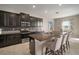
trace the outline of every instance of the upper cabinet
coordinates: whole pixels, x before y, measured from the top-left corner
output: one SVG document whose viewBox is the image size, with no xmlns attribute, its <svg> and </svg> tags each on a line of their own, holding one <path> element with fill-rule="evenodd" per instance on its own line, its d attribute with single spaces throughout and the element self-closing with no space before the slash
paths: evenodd
<svg viewBox="0 0 79 59">
<path fill-rule="evenodd" d="M 30 16 L 29 14 L 23 13 L 19 13 L 19 14 L 5 11 L 0 10 L 0 27 L 22 27 L 26 28 L 29 27 L 27 28 L 32 27 L 42 27 L 43 23 L 43 19 L 41 18 Z"/>
<path fill-rule="evenodd" d="M 20 23 L 19 14 L 8 12 L 4 11 L 0 11 L 0 27 L 19 27 L 20 25 Z"/>
<path fill-rule="evenodd" d="M 31 27 L 41 27 L 43 24 L 43 19 L 42 18 L 38 18 L 36 17 L 30 16 L 30 23 Z"/>
<path fill-rule="evenodd" d="M 20 18 L 21 22 L 19 23 L 21 23 L 21 27 L 29 27 L 30 25 L 30 18 L 29 14 L 21 13 L 20 14 Z"/>
<path fill-rule="evenodd" d="M 20 26 L 20 22 L 19 15 L 14 13 L 9 13 L 8 17 L 9 15 L 9 26 L 12 27 L 19 27 Z"/>
<path fill-rule="evenodd" d="M 30 30 L 33 31 L 38 32 L 42 31 L 43 23 L 43 19 L 41 18 L 30 16 Z"/>
</svg>

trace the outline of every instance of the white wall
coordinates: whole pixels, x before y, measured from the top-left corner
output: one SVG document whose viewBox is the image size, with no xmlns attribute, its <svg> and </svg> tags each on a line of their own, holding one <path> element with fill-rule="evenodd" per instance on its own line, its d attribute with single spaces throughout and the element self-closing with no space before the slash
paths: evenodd
<svg viewBox="0 0 79 59">
<path fill-rule="evenodd" d="M 72 25 L 71 23 L 72 29 L 73 37 L 75 37 L 79 38 L 79 15 L 76 15 L 67 17 L 61 18 L 59 18 L 54 20 L 55 22 L 55 26 L 53 26 L 59 29 L 61 29 L 62 25 L 62 21 L 64 20 L 68 20 L 71 21 Z"/>
<path fill-rule="evenodd" d="M 50 31 L 48 25 L 49 20 L 50 21 L 53 22 L 53 19 L 45 18 L 43 20 L 43 29 L 45 32 L 49 32 Z M 53 29 L 52 28 L 52 30 L 53 30 Z"/>
<path fill-rule="evenodd" d="M 48 19 L 44 18 L 43 21 L 43 31 L 48 32 Z"/>
</svg>

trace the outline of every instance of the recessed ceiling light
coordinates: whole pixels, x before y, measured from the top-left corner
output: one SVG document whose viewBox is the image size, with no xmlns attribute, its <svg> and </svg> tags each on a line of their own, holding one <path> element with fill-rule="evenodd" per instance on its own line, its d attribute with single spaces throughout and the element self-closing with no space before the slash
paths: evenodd
<svg viewBox="0 0 79 59">
<path fill-rule="evenodd" d="M 33 9 L 34 8 L 37 6 L 33 5 Z"/>
<path fill-rule="evenodd" d="M 57 4 L 60 6 L 62 6 L 62 4 Z"/>
<path fill-rule="evenodd" d="M 58 10 L 56 13 L 57 14 L 59 14 Z"/>
<path fill-rule="evenodd" d="M 45 9 L 45 14 L 48 13 L 47 9 L 46 11 Z"/>
</svg>

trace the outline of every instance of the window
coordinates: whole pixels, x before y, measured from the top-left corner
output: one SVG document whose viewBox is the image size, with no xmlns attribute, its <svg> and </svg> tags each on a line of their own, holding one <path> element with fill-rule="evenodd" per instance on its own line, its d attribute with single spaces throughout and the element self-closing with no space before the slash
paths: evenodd
<svg viewBox="0 0 79 59">
<path fill-rule="evenodd" d="M 63 31 L 67 31 L 71 29 L 71 22 L 69 21 L 63 21 L 62 25 L 62 29 Z"/>
<path fill-rule="evenodd" d="M 48 30 L 51 31 L 53 30 L 53 22 L 52 21 L 48 21 Z"/>
</svg>

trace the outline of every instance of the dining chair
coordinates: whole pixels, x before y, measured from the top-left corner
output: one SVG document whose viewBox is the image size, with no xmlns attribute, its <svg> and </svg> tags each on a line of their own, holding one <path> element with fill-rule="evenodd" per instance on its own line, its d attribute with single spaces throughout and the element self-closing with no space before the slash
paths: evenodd
<svg viewBox="0 0 79 59">
<path fill-rule="evenodd" d="M 66 42 L 68 37 L 68 33 L 64 33 L 66 34 L 61 34 L 65 37 L 64 38 L 62 42 L 62 52 L 65 53 L 66 51 Z"/>
<path fill-rule="evenodd" d="M 71 32 L 68 32 L 68 36 L 66 42 L 66 49 L 69 50 L 70 50 L 70 44 L 69 40 L 70 38 Z"/>
<path fill-rule="evenodd" d="M 63 33 L 64 37 L 64 38 L 62 42 L 62 52 L 65 53 L 66 51 L 66 50 L 70 49 L 70 45 L 69 41 L 70 37 L 69 39 L 70 33 L 68 32 L 67 31 L 64 35 Z"/>
<path fill-rule="evenodd" d="M 49 41 L 50 44 L 47 46 L 46 44 L 46 50 L 45 54 L 48 55 L 52 55 L 50 54 L 57 55 L 63 54 L 61 48 L 62 41 L 64 38 L 63 34 L 62 36 L 61 34 L 60 38 L 56 38 L 54 42 L 51 41 L 51 44 Z"/>
<path fill-rule="evenodd" d="M 42 54 L 45 54 L 46 55 L 48 50 L 50 49 L 46 48 L 52 46 L 54 50 L 55 47 L 54 47 L 56 43 L 56 40 L 58 40 L 54 37 L 50 37 L 52 38 L 48 38 L 50 39 L 48 40 L 44 43 L 42 45 Z"/>
</svg>

